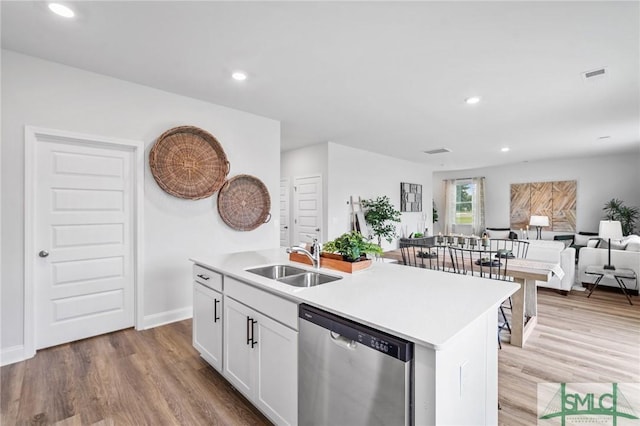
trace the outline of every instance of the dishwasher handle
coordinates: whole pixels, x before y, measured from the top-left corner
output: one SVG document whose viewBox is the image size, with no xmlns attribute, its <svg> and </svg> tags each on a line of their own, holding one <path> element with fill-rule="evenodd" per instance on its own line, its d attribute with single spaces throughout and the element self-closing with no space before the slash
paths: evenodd
<svg viewBox="0 0 640 426">
<path fill-rule="evenodd" d="M 346 349 L 353 350 L 355 350 L 357 346 L 357 342 L 353 340 L 347 338 L 333 331 L 329 331 L 330 336 L 333 342 L 337 345 Z"/>
</svg>

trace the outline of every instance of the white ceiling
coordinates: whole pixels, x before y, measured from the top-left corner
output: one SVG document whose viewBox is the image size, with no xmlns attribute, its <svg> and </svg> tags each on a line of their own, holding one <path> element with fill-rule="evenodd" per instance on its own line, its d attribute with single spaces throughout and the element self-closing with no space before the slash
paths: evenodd
<svg viewBox="0 0 640 426">
<path fill-rule="evenodd" d="M 637 152 L 640 148 L 640 13 L 639 2 L 181 2 L 67 2 L 79 15 L 71 21 L 51 14 L 43 2 L 2 2 L 2 47 L 34 56 L 281 120 L 283 150 L 329 141 L 428 164 L 437 170 L 470 168 L 558 157 L 593 156 L 617 152 Z M 580 73 L 607 66 L 606 78 L 586 82 Z M 229 78 L 232 70 L 245 69 L 250 78 L 241 84 Z M 454 152 L 430 157 L 421 151 L 444 147 Z M 480 95 L 483 102 L 472 106 L 463 102 L 470 95 Z M 507 153 L 499 152 L 505 145 L 512 149 Z"/>
</svg>

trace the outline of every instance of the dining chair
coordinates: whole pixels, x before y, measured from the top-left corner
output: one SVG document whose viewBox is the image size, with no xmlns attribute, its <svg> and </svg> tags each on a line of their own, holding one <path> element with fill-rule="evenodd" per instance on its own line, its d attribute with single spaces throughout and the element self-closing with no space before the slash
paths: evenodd
<svg viewBox="0 0 640 426">
<path fill-rule="evenodd" d="M 489 246 L 490 250 L 501 251 L 501 256 L 505 256 L 505 253 L 509 253 L 508 257 L 513 258 L 526 259 L 528 252 L 529 246 L 529 242 L 523 240 L 501 239 L 490 239 Z"/>
<path fill-rule="evenodd" d="M 401 253 L 403 265 L 445 271 L 445 261 L 448 254 L 447 247 L 439 245 L 435 245 L 432 237 L 427 237 L 423 238 L 401 238 L 399 241 L 399 246 Z"/>
<path fill-rule="evenodd" d="M 449 251 L 453 272 L 460 274 L 492 279 L 499 280 L 511 280 L 507 275 L 507 265 L 510 257 L 505 255 L 504 249 L 491 250 L 479 249 L 469 249 L 450 246 Z M 499 347 L 501 348 L 500 332 L 505 329 L 511 334 L 511 328 L 505 312 L 505 307 L 502 303 L 499 307 L 499 313 L 502 318 L 498 318 L 498 327 L 497 334 Z"/>
<path fill-rule="evenodd" d="M 498 251 L 500 257 L 523 259 L 527 258 L 530 241 L 506 239 L 490 239 L 489 245 L 490 249 Z M 512 300 L 511 297 L 505 300 L 501 306 L 504 315 L 504 309 L 512 310 Z"/>
</svg>

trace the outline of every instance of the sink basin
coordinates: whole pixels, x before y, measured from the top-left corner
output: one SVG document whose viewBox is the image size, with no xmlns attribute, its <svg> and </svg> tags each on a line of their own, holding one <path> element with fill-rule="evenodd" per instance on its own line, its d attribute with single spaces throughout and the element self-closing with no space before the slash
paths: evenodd
<svg viewBox="0 0 640 426">
<path fill-rule="evenodd" d="M 329 275 L 318 272 L 303 269 L 288 265 L 272 265 L 248 269 L 245 271 L 259 275 L 266 278 L 273 279 L 285 284 L 297 287 L 311 287 L 327 283 L 341 279 L 343 277 Z"/>
<path fill-rule="evenodd" d="M 288 265 L 270 265 L 272 266 L 267 266 L 250 269 L 246 271 L 259 275 L 263 277 L 277 280 L 281 278 L 289 276 L 303 273 L 307 272 L 306 270 Z"/>
<path fill-rule="evenodd" d="M 278 280 L 283 283 L 298 287 L 310 287 L 319 285 L 338 280 L 342 278 L 342 277 L 328 275 L 316 272 L 310 272 L 308 271 L 303 273 L 282 278 Z"/>
</svg>

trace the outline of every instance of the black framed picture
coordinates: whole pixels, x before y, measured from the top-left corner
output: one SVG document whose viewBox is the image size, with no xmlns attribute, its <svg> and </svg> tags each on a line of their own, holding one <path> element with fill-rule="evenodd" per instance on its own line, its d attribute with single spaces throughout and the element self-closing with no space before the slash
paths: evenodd
<svg viewBox="0 0 640 426">
<path fill-rule="evenodd" d="M 422 184 L 401 183 L 401 212 L 422 212 Z"/>
</svg>

